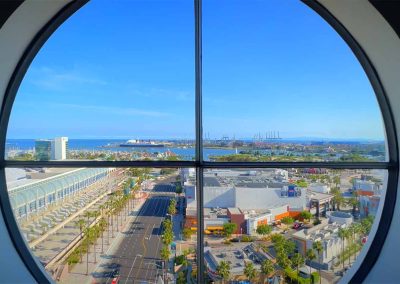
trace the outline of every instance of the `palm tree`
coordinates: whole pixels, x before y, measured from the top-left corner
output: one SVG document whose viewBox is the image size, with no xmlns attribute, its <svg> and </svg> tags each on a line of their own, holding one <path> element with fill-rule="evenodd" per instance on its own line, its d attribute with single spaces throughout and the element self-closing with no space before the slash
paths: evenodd
<svg viewBox="0 0 400 284">
<path fill-rule="evenodd" d="M 304 259 L 301 254 L 297 253 L 295 253 L 291 260 L 293 265 L 296 267 L 297 275 L 297 277 L 299 277 L 299 267 L 303 265 L 304 265 Z M 299 281 L 298 278 L 296 279 Z"/>
<path fill-rule="evenodd" d="M 320 284 L 321 284 L 321 272 L 320 274 L 321 270 L 321 252 L 323 251 L 323 247 L 321 241 L 317 241 L 313 243 L 313 249 L 317 251 L 319 264 L 318 270 L 319 272 Z"/>
<path fill-rule="evenodd" d="M 98 230 L 98 226 L 94 226 L 93 229 L 92 233 L 94 238 L 93 246 L 94 248 L 94 260 L 95 264 L 97 262 L 96 255 L 96 247 L 97 239 L 99 231 Z M 92 217 L 93 215 L 95 221 L 100 216 L 100 212 L 98 211 L 93 211 L 92 213 Z"/>
<path fill-rule="evenodd" d="M 245 276 L 252 282 L 256 276 L 257 271 L 256 270 L 254 266 L 253 262 L 246 262 L 245 266 L 244 271 Z"/>
<path fill-rule="evenodd" d="M 230 268 L 231 270 L 230 264 L 226 261 L 221 261 L 218 265 L 216 271 L 218 275 L 222 278 L 222 279 L 223 284 L 226 280 L 229 280 L 230 276 Z"/>
<path fill-rule="evenodd" d="M 352 236 L 352 227 L 350 226 L 346 229 L 345 230 L 345 237 L 347 241 L 348 253 L 348 264 L 350 265 L 351 250 L 352 246 L 351 242 Z"/>
<path fill-rule="evenodd" d="M 333 176 L 333 181 L 335 184 L 337 188 L 339 188 L 340 182 L 340 177 L 339 176 L 335 176 L 334 178 Z"/>
<path fill-rule="evenodd" d="M 88 270 L 89 256 L 89 239 L 91 232 L 90 224 L 89 223 L 90 219 L 93 215 L 91 211 L 85 211 L 83 216 L 87 218 L 87 222 L 85 230 L 86 239 L 87 247 L 87 270 L 86 274 L 88 274 Z"/>
<path fill-rule="evenodd" d="M 119 217 L 118 219 L 119 215 L 119 200 L 117 199 L 113 201 L 113 211 L 114 211 L 116 216 L 116 220 L 117 232 L 119 232 Z"/>
<path fill-rule="evenodd" d="M 342 264 L 344 270 L 344 240 L 346 236 L 346 230 L 342 228 L 339 228 L 338 235 L 341 239 L 342 245 Z"/>
<path fill-rule="evenodd" d="M 99 222 L 99 226 L 101 231 L 102 243 L 102 247 L 101 252 L 104 253 L 104 231 L 105 229 L 108 225 L 107 221 L 103 218 L 101 218 Z"/>
<path fill-rule="evenodd" d="M 87 261 L 86 270 L 86 275 L 88 275 L 89 267 L 89 251 L 90 237 L 92 233 L 91 232 L 92 229 L 90 227 L 86 227 L 85 230 L 85 234 L 86 236 L 85 240 L 87 247 L 87 254 L 86 263 Z"/>
<path fill-rule="evenodd" d="M 308 249 L 306 253 L 306 258 L 309 262 L 310 272 L 310 280 L 311 278 L 311 262 L 316 259 L 316 255 L 313 249 Z"/>
<path fill-rule="evenodd" d="M 353 228 L 355 236 L 354 237 L 355 242 L 357 242 L 356 240 L 358 236 L 359 238 L 362 232 L 362 225 L 359 223 L 353 223 Z M 356 258 L 356 254 L 354 254 L 354 262 Z M 358 242 L 359 244 L 359 241 Z"/>
<path fill-rule="evenodd" d="M 85 226 L 85 220 L 80 218 L 80 219 L 75 222 L 76 226 L 78 226 L 80 230 L 80 234 L 82 240 L 83 238 L 83 230 Z M 82 251 L 80 248 L 80 263 L 82 263 Z"/>
<path fill-rule="evenodd" d="M 262 262 L 261 267 L 261 272 L 264 276 L 263 280 L 263 284 L 265 281 L 265 277 L 267 277 L 273 272 L 275 271 L 274 266 L 272 261 L 268 259 L 266 259 Z"/>
<path fill-rule="evenodd" d="M 110 204 L 108 200 L 105 204 L 106 206 L 107 224 L 108 224 L 107 227 L 107 243 L 109 246 L 110 242 L 109 240 L 110 236 L 110 216 L 111 218 Z M 111 229 L 112 227 L 112 222 L 111 224 Z"/>
</svg>

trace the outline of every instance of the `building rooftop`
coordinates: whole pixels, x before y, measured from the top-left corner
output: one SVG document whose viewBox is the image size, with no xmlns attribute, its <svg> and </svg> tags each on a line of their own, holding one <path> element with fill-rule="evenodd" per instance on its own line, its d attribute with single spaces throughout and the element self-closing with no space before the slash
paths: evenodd
<svg viewBox="0 0 400 284">
<path fill-rule="evenodd" d="M 340 228 L 345 228 L 347 224 L 330 223 L 332 224 L 321 224 L 317 226 L 313 227 L 309 229 L 304 229 L 297 232 L 293 234 L 293 237 L 300 239 L 314 241 L 319 241 L 317 240 L 323 241 L 325 242 L 338 237 L 338 232 Z"/>
<path fill-rule="evenodd" d="M 334 196 L 332 194 L 322 193 L 308 190 L 310 191 L 306 192 L 308 193 L 309 197 L 311 200 L 321 202 L 319 201 L 331 200 Z"/>
<path fill-rule="evenodd" d="M 235 207 L 230 207 L 226 209 L 232 214 L 234 214 L 239 215 L 244 213 L 239 209 L 240 208 Z"/>
<path fill-rule="evenodd" d="M 217 178 L 208 176 L 207 178 L 207 176 L 205 177 L 204 178 L 204 186 L 220 186 L 220 184 Z"/>
<path fill-rule="evenodd" d="M 204 217 L 207 218 L 216 218 L 227 217 L 227 211 L 229 211 L 225 208 L 204 208 Z"/>
</svg>

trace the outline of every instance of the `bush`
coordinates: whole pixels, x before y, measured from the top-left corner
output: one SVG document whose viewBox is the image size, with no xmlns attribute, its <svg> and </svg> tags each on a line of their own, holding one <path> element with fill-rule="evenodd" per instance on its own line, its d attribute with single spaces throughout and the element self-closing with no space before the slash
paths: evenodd
<svg viewBox="0 0 400 284">
<path fill-rule="evenodd" d="M 287 268 L 284 270 L 286 277 L 290 279 L 290 282 L 294 283 L 305 284 L 310 284 L 310 282 L 311 282 L 309 278 L 303 278 L 297 275 L 297 271 L 295 270 L 289 269 L 291 268 Z"/>
<path fill-rule="evenodd" d="M 319 281 L 319 274 L 316 272 L 312 272 L 311 275 L 312 283 L 318 283 Z"/>
<path fill-rule="evenodd" d="M 176 283 L 179 284 L 185 284 L 186 282 L 186 277 L 184 272 L 182 271 L 180 271 L 177 276 L 178 276 L 177 279 Z"/>
<path fill-rule="evenodd" d="M 184 262 L 185 258 L 185 257 L 184 255 L 180 255 L 176 257 L 175 260 L 176 265 L 180 265 Z"/>
<path fill-rule="evenodd" d="M 294 219 L 291 217 L 288 216 L 283 218 L 282 217 L 281 222 L 286 225 L 290 225 L 294 223 Z"/>
<path fill-rule="evenodd" d="M 234 223 L 225 223 L 223 226 L 223 230 L 224 234 L 226 237 L 230 237 L 236 230 L 237 229 L 237 225 Z"/>
<path fill-rule="evenodd" d="M 311 284 L 311 282 L 310 278 L 304 278 L 297 275 L 297 271 L 289 268 L 285 268 L 285 271 L 286 277 L 290 279 L 290 282 L 294 283 L 305 284 Z M 314 275 L 312 274 L 317 272 L 314 272 L 310 275 Z M 318 283 L 316 282 L 314 281 L 314 283 Z M 319 281 L 319 278 L 318 279 Z"/>
<path fill-rule="evenodd" d="M 253 238 L 251 236 L 243 235 L 241 239 L 242 242 L 253 242 Z"/>
<path fill-rule="evenodd" d="M 231 241 L 229 239 L 225 239 L 224 242 L 224 244 L 231 244 Z"/>
<path fill-rule="evenodd" d="M 75 252 L 71 254 L 67 259 L 67 261 L 68 265 L 72 265 L 78 263 L 80 259 L 79 254 L 76 254 Z"/>
<path fill-rule="evenodd" d="M 271 233 L 272 231 L 272 227 L 266 224 L 262 224 L 257 227 L 256 232 L 261 235 L 266 235 Z"/>
<path fill-rule="evenodd" d="M 314 227 L 316 225 L 322 224 L 320 223 L 322 222 L 318 219 L 315 219 L 313 222 Z"/>
<path fill-rule="evenodd" d="M 193 232 L 190 228 L 186 228 L 184 229 L 183 230 L 183 236 L 184 240 L 190 240 L 192 235 L 193 233 L 194 235 L 194 230 Z"/>
</svg>

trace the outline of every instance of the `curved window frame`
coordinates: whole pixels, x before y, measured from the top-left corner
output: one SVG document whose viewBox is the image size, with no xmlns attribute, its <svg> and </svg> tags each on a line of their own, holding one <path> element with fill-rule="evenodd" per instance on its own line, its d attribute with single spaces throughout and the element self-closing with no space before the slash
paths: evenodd
<svg viewBox="0 0 400 284">
<path fill-rule="evenodd" d="M 381 218 L 386 222 L 379 222 L 377 231 L 366 254 L 359 268 L 351 278 L 351 283 L 361 283 L 367 276 L 378 258 L 390 227 L 396 200 L 399 164 L 398 157 L 399 153 L 393 116 L 383 87 L 375 69 L 362 48 L 341 23 L 324 7 L 315 0 L 301 0 L 322 17 L 327 23 L 331 25 L 348 45 L 361 64 L 375 92 L 382 115 L 386 134 L 386 141 L 389 160 L 385 162 L 246 162 L 209 162 L 203 160 L 202 110 L 202 25 L 201 0 L 194 0 L 195 14 L 195 124 L 196 136 L 196 153 L 194 161 L 13 161 L 5 160 L 5 150 L 6 136 L 10 114 L 19 87 L 26 72 L 32 61 L 43 45 L 62 23 L 89 1 L 87 0 L 74 0 L 66 5 L 39 31 L 23 54 L 8 84 L 1 109 L 0 126 L 0 184 L 6 189 L 5 168 L 12 167 L 16 168 L 33 167 L 58 167 L 81 168 L 119 167 L 178 168 L 196 168 L 196 181 L 197 207 L 203 209 L 203 173 L 204 169 L 229 168 L 304 168 L 312 167 L 332 169 L 382 169 L 388 171 L 388 183 Z M 0 190 L 0 207 L 16 250 L 35 279 L 40 283 L 49 283 L 54 282 L 30 251 L 18 228 L 17 222 L 14 217 L 10 199 L 7 190 Z M 204 283 L 204 240 L 203 235 L 204 227 L 203 210 L 198 210 L 197 250 L 198 283 Z"/>
</svg>

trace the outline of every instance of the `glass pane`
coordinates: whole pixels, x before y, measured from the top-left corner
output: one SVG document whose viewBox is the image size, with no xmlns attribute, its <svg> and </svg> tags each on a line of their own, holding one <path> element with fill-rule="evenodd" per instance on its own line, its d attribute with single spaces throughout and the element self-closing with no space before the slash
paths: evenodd
<svg viewBox="0 0 400 284">
<path fill-rule="evenodd" d="M 385 161 L 385 133 L 379 107 L 373 90 L 359 62 L 342 38 L 316 13 L 300 1 L 226 1 L 216 1 L 204 0 L 203 5 L 203 71 L 204 159 L 222 161 Z"/>
<path fill-rule="evenodd" d="M 170 0 L 162 1 L 91 1 L 78 11 L 55 32 L 43 47 L 32 63 L 19 89 L 12 111 L 7 136 L 7 159 L 18 160 L 58 160 L 62 159 L 132 160 L 150 159 L 154 160 L 173 159 L 192 160 L 194 153 L 194 26 L 193 1 Z M 66 137 L 68 142 L 67 153 L 57 146 L 56 138 Z"/>
<path fill-rule="evenodd" d="M 363 247 L 369 244 L 374 236 L 370 229 L 379 222 L 387 181 L 387 170 L 361 170 L 299 169 L 291 169 L 219 169 L 207 170 L 204 175 L 204 193 L 205 259 L 209 281 L 218 281 L 223 280 L 242 281 L 249 280 L 253 283 L 260 283 L 267 279 L 273 283 L 279 280 L 289 283 L 310 283 L 310 272 L 315 284 L 321 274 L 323 283 L 336 283 L 356 260 Z"/>
<path fill-rule="evenodd" d="M 108 283 L 121 281 L 121 283 L 158 283 L 163 280 L 168 280 L 171 284 L 172 279 L 196 279 L 196 239 L 197 223 L 186 219 L 186 204 L 187 188 L 184 181 L 195 181 L 194 169 L 92 168 L 71 169 L 61 168 L 28 168 L 24 169 L 6 168 L 6 175 L 9 197 L 21 232 L 33 253 L 56 281 L 63 283 Z"/>
</svg>

